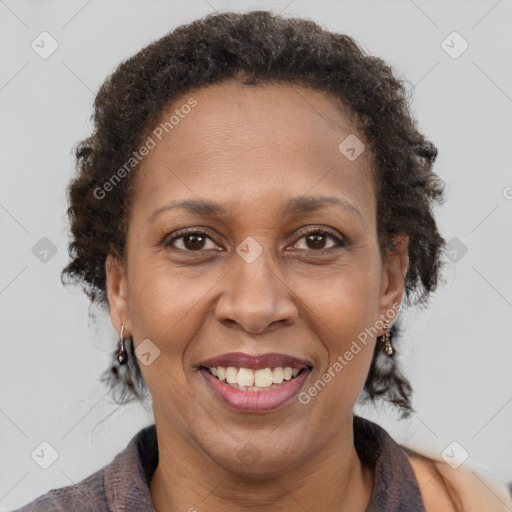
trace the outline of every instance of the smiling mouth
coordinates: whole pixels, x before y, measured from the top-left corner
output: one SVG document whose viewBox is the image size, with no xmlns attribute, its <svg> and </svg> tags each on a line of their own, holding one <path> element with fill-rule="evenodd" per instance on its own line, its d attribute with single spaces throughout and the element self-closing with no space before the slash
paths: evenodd
<svg viewBox="0 0 512 512">
<path fill-rule="evenodd" d="M 205 367 L 200 368 L 206 371 L 215 378 L 227 384 L 232 388 L 236 390 L 252 392 L 262 391 L 266 391 L 279 388 L 288 381 L 293 380 L 303 373 L 309 371 L 311 367 L 300 368 L 284 367 L 264 368 L 255 370 L 249 368 L 225 367 L 221 366 Z"/>
</svg>

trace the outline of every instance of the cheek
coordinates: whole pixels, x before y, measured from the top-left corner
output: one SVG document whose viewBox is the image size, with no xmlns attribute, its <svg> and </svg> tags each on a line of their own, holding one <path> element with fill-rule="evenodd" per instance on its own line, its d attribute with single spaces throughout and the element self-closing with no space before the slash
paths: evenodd
<svg viewBox="0 0 512 512">
<path fill-rule="evenodd" d="M 302 395 L 302 404 L 311 401 L 314 405 L 311 413 L 317 416 L 320 420 L 327 410 L 331 416 L 342 416 L 353 408 L 364 386 L 371 362 L 375 345 L 375 338 L 370 329 L 375 322 L 375 318 L 359 307 L 356 300 L 348 296 L 340 299 L 338 294 L 337 308 L 326 303 L 323 316 L 318 318 L 314 326 L 315 333 L 321 341 L 325 354 L 317 371 Z"/>
<path fill-rule="evenodd" d="M 162 409 L 164 414 L 174 411 L 170 420 L 185 436 L 190 419 L 175 412 L 184 410 L 183 404 L 190 403 L 189 379 L 190 375 L 185 372 L 188 360 L 189 341 L 194 338 L 204 319 L 204 310 L 205 292 L 212 287 L 208 279 L 184 279 L 165 261 L 148 258 L 144 260 L 132 258 L 133 265 L 131 269 L 129 295 L 130 315 L 133 331 L 133 338 L 136 346 L 148 338 L 158 347 L 159 355 L 150 365 L 139 364 L 143 378 L 153 398 L 153 406 Z"/>
<path fill-rule="evenodd" d="M 336 340 L 340 343 L 348 337 L 357 336 L 359 332 L 375 322 L 378 317 L 380 298 L 380 268 L 378 259 L 369 254 L 358 253 L 351 256 L 323 276 L 312 276 L 306 279 L 299 275 L 289 276 L 290 286 L 301 301 L 304 314 L 309 315 L 308 321 L 317 326 L 325 336 L 320 339 L 330 340 L 332 345 L 336 345 Z"/>
<path fill-rule="evenodd" d="M 169 262 L 149 258 L 137 260 L 133 257 L 129 277 L 129 313 L 132 324 L 135 343 L 149 338 L 158 346 L 168 365 L 174 370 L 182 369 L 188 341 L 192 339 L 204 320 L 209 296 L 208 291 L 213 289 L 221 274 L 217 271 L 203 272 L 196 278 L 188 273 L 174 269 Z"/>
<path fill-rule="evenodd" d="M 379 317 L 380 268 L 377 261 L 364 261 L 361 256 L 358 264 L 348 265 L 332 275 L 328 281 L 309 282 L 307 286 L 298 290 L 298 295 L 306 298 L 303 309 L 305 319 L 323 346 L 325 356 L 320 364 L 318 377 L 332 392 L 322 393 L 324 401 L 330 403 L 334 407 L 341 400 L 350 403 L 356 400 L 364 384 L 371 361 L 375 344 L 376 331 L 373 329 Z M 323 383 L 316 387 L 323 390 Z"/>
</svg>

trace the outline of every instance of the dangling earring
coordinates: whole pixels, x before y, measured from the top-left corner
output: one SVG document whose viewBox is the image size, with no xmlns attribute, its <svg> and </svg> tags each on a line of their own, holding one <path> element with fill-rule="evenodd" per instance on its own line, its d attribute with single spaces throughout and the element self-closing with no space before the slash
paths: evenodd
<svg viewBox="0 0 512 512">
<path fill-rule="evenodd" d="M 393 354 L 393 347 L 390 340 L 391 336 L 389 330 L 389 322 L 384 323 L 384 329 L 386 329 L 386 332 L 380 337 L 381 341 L 384 345 L 384 349 L 385 353 L 389 356 Z"/>
<path fill-rule="evenodd" d="M 127 359 L 127 354 L 124 343 L 124 335 L 123 337 L 124 329 L 124 323 L 121 328 L 121 330 L 118 342 L 118 347 L 117 360 L 120 365 L 122 365 L 126 363 Z"/>
</svg>

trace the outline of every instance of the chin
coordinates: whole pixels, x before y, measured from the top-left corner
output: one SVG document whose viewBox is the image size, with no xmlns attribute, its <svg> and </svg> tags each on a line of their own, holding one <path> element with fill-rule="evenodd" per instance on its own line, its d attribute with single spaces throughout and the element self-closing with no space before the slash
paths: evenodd
<svg viewBox="0 0 512 512">
<path fill-rule="evenodd" d="M 264 433 L 258 440 L 237 442 L 233 442 L 233 439 L 228 439 L 225 444 L 218 439 L 214 441 L 215 445 L 205 450 L 208 455 L 219 467 L 236 475 L 262 479 L 276 476 L 288 470 L 297 463 L 298 456 L 297 449 L 304 441 L 297 439 L 295 443 L 289 436 L 281 443 L 276 443 L 275 438 L 271 444 L 268 440 L 268 433 Z M 289 454 L 293 454 L 292 459 Z M 276 444 L 280 447 L 275 448 Z"/>
</svg>

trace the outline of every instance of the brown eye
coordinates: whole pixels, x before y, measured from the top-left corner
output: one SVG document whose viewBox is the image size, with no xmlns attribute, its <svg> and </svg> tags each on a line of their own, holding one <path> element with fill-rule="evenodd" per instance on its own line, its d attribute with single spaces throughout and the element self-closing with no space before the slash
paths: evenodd
<svg viewBox="0 0 512 512">
<path fill-rule="evenodd" d="M 164 243 L 165 247 L 172 247 L 187 252 L 196 252 L 208 249 L 217 248 L 217 246 L 206 232 L 198 231 L 193 231 L 191 232 L 187 232 L 176 236 Z M 207 246 L 209 241 L 211 245 L 210 247 Z"/>
<path fill-rule="evenodd" d="M 190 234 L 192 235 L 187 235 L 183 237 L 182 237 L 184 241 L 183 245 L 189 250 L 195 250 L 202 249 L 205 244 L 206 237 L 202 236 L 204 235 Z"/>
<path fill-rule="evenodd" d="M 308 250 L 319 251 L 331 249 L 338 247 L 343 247 L 345 244 L 343 240 L 333 234 L 319 230 L 315 230 L 308 233 L 304 234 L 294 246 L 296 248 Z M 300 241 L 305 240 L 305 247 L 300 247 Z M 331 241 L 329 246 L 329 240 Z"/>
<path fill-rule="evenodd" d="M 311 234 L 306 236 L 307 243 L 310 248 L 315 249 L 323 249 L 325 245 L 326 239 L 326 235 L 322 234 Z"/>
</svg>

